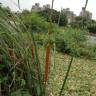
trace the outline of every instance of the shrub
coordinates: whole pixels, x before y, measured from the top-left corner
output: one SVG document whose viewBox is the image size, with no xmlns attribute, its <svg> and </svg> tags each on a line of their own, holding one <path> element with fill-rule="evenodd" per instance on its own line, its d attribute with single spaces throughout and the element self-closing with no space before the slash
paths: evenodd
<svg viewBox="0 0 96 96">
<path fill-rule="evenodd" d="M 85 42 L 86 42 L 86 41 L 85 31 L 84 30 L 69 28 L 64 28 L 66 29 L 62 32 L 57 34 L 56 38 L 57 44 L 56 42 L 57 48 L 57 50 L 61 52 L 64 52 L 68 54 L 76 56 L 80 56 L 80 54 L 79 49 L 81 45 Z"/>
</svg>

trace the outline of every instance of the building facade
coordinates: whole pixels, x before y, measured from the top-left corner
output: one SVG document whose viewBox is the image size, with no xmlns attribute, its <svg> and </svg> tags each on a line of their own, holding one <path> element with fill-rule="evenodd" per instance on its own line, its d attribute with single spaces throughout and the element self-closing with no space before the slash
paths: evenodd
<svg viewBox="0 0 96 96">
<path fill-rule="evenodd" d="M 31 11 L 41 11 L 42 8 L 41 8 L 39 3 L 34 3 L 36 4 L 32 6 Z"/>
<path fill-rule="evenodd" d="M 43 5 L 43 10 L 48 9 L 50 9 L 50 4 L 45 4 L 47 5 Z"/>
<path fill-rule="evenodd" d="M 31 11 L 40 11 L 48 9 L 50 9 L 50 4 L 43 5 L 43 8 L 42 6 L 41 8 L 39 3 L 34 3 L 36 4 L 32 6 Z"/>
<path fill-rule="evenodd" d="M 69 24 L 73 22 L 75 22 L 75 18 L 76 16 L 73 12 L 72 10 L 71 12 L 69 8 L 65 8 L 67 9 L 62 9 L 62 15 L 63 13 L 66 17 Z"/>
</svg>

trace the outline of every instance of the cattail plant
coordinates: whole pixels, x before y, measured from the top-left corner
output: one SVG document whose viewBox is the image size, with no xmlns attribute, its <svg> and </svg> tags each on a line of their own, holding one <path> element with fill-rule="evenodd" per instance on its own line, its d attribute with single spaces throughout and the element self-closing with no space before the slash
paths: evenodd
<svg viewBox="0 0 96 96">
<path fill-rule="evenodd" d="M 48 31 L 48 35 L 49 39 L 48 37 L 49 41 L 47 41 L 46 48 L 46 52 L 45 65 L 45 70 L 44 79 L 45 85 L 47 83 L 48 79 L 48 77 L 50 65 L 49 66 L 50 56 L 51 48 L 50 37 L 52 33 L 51 31 L 52 27 L 52 12 L 54 1 L 55 0 L 52 0 L 52 4 L 49 16 L 49 20 L 50 22 Z"/>
<path fill-rule="evenodd" d="M 46 56 L 45 61 L 46 59 L 45 64 L 45 69 L 44 80 L 45 84 L 48 80 L 49 67 L 50 57 L 50 45 L 47 45 L 46 48 Z"/>
</svg>

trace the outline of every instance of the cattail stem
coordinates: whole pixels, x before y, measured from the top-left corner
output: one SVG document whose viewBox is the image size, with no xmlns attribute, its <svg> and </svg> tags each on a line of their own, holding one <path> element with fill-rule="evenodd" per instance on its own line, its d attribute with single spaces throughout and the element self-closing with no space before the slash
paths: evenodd
<svg viewBox="0 0 96 96">
<path fill-rule="evenodd" d="M 44 80 L 45 84 L 48 80 L 48 75 L 49 69 L 49 65 L 50 53 L 50 45 L 47 45 L 46 50 L 46 56 L 45 61 L 46 59 L 45 64 L 45 69 Z"/>
<path fill-rule="evenodd" d="M 67 72 L 63 82 L 62 87 L 60 91 L 59 96 L 62 96 L 62 93 L 65 87 L 66 82 L 69 75 L 70 69 L 73 61 L 73 57 L 72 56 L 70 63 L 69 63 Z M 63 93 L 63 95 L 64 95 L 64 94 Z"/>
</svg>

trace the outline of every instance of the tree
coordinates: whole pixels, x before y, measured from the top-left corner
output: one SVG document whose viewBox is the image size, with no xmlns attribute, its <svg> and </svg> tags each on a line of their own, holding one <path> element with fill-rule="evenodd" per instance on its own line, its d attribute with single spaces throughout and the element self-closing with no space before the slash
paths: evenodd
<svg viewBox="0 0 96 96">
<path fill-rule="evenodd" d="M 78 17 L 77 15 L 76 20 L 75 22 L 71 24 L 71 26 L 77 28 L 81 28 L 82 30 L 82 28 L 86 29 L 91 20 L 88 20 L 87 18 L 79 16 Z"/>
<path fill-rule="evenodd" d="M 67 15 L 61 14 L 60 18 L 60 22 L 59 25 L 62 26 L 66 26 L 68 22 L 66 16 Z"/>
<path fill-rule="evenodd" d="M 30 11 L 25 9 L 25 10 L 22 11 L 23 16 L 25 13 L 25 15 L 30 13 Z"/>
<path fill-rule="evenodd" d="M 95 33 L 96 35 L 96 21 L 94 20 L 90 20 L 92 21 L 88 24 L 87 28 L 90 33 Z"/>
<path fill-rule="evenodd" d="M 52 22 L 58 24 L 58 20 L 59 18 L 60 12 L 56 11 L 58 10 L 50 9 L 46 9 L 44 10 L 39 12 L 39 14 L 45 18 L 47 18 L 45 19 L 49 22 L 50 21 L 49 18 L 50 11 L 52 11 L 52 17 L 51 15 Z M 63 14 L 61 14 L 60 19 L 59 25 L 62 26 L 66 26 L 67 24 L 67 19 L 65 15 Z"/>
</svg>

